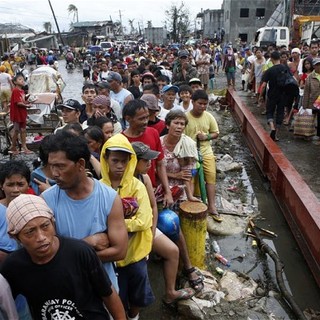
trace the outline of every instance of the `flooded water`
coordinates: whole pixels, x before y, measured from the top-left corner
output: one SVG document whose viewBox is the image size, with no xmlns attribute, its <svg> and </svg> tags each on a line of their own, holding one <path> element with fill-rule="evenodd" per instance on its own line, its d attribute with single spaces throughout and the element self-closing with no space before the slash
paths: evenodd
<svg viewBox="0 0 320 320">
<path fill-rule="evenodd" d="M 268 244 L 277 252 L 281 260 L 284 264 L 284 272 L 290 289 L 295 300 L 303 311 L 307 308 L 320 309 L 320 291 L 303 257 L 283 215 L 269 187 L 269 183 L 262 174 L 251 155 L 250 151 L 245 144 L 242 138 L 239 130 L 233 130 L 232 143 L 227 145 L 228 151 L 236 161 L 244 164 L 244 170 L 240 176 L 247 191 L 247 202 L 257 203 L 260 215 L 256 221 L 259 226 L 277 233 L 278 237 L 272 241 L 268 239 Z M 263 255 L 256 254 L 256 258 L 257 266 L 253 267 L 253 262 L 252 255 L 254 254 L 250 245 L 243 242 L 243 237 L 236 236 L 233 240 L 228 237 L 220 240 L 227 252 L 233 250 L 235 240 L 237 243 L 239 256 L 244 252 L 247 256 L 242 262 L 234 261 L 233 265 L 236 269 L 245 273 L 249 270 L 248 275 L 255 279 L 259 279 L 261 275 L 261 267 L 265 272 L 266 261 Z M 269 284 L 270 288 L 277 287 L 275 277 L 273 264 L 269 257 L 267 262 L 269 275 L 264 272 L 265 280 L 270 280 Z M 221 117 L 221 111 L 216 114 L 217 120 L 230 128 L 237 126 L 231 117 Z M 222 144 L 220 152 L 225 148 Z M 236 251 L 230 254 L 235 255 Z M 296 157 L 300 154 L 296 152 Z"/>
<path fill-rule="evenodd" d="M 60 60 L 59 63 L 59 67 L 58 72 L 62 74 L 62 79 L 67 83 L 66 87 L 63 92 L 62 95 L 64 99 L 70 99 L 70 98 L 78 100 L 81 103 L 83 103 L 81 98 L 82 90 L 84 79 L 82 75 L 82 69 L 78 67 L 74 69 L 68 69 L 68 71 L 65 67 L 65 61 Z"/>
</svg>

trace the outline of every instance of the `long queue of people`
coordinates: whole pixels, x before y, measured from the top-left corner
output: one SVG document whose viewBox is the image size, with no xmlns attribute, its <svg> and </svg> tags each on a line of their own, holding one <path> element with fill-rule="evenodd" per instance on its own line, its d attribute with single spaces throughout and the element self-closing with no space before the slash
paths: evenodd
<svg viewBox="0 0 320 320">
<path fill-rule="evenodd" d="M 11 289 L 17 304 L 10 309 L 10 301 L 1 307 L 14 313 L 26 314 L 30 312 L 35 319 L 64 313 L 96 319 L 109 317 L 105 307 L 114 319 L 139 319 L 140 310 L 154 302 L 154 297 L 147 273 L 148 257 L 151 251 L 162 257 L 165 288 L 163 304 L 171 306 L 181 299 L 188 299 L 202 290 L 204 285 L 202 275 L 191 264 L 185 240 L 180 227 L 173 228 L 179 221 L 177 214 L 180 203 L 186 200 L 200 202 L 198 171 L 200 158 L 203 166 L 207 198 L 208 214 L 218 223 L 223 221 L 215 206 L 216 169 L 212 143 L 219 135 L 218 125 L 214 117 L 206 111 L 208 100 L 207 90 L 213 88 L 215 76 L 221 68 L 226 75 L 228 84 L 235 88 L 236 70 L 242 70 L 241 89 L 250 90 L 259 104 L 264 100 L 272 140 L 278 140 L 278 130 L 283 121 L 286 107 L 289 121 L 290 105 L 311 108 L 319 90 L 315 86 L 319 81 L 320 64 L 318 43 L 313 42 L 308 53 L 305 49 L 293 48 L 289 56 L 286 50 L 254 48 L 254 52 L 247 48 L 243 50 L 244 57 L 231 47 L 222 48 L 203 44 L 193 50 L 159 51 L 152 54 L 143 52 L 118 58 L 106 55 L 98 59 L 94 65 L 87 64 L 83 74 L 85 81 L 82 90 L 83 104 L 74 99 L 69 99 L 56 106 L 62 116 L 63 124 L 53 135 L 44 137 L 39 149 L 39 161 L 31 173 L 23 161 L 12 160 L 0 166 L 0 182 L 3 192 L 1 203 L 0 248 L 2 282 L 10 284 L 1 286 L 6 297 Z M 22 151 L 29 153 L 24 141 L 28 103 L 23 89 L 24 78 L 18 74 L 14 80 L 16 86 L 10 99 L 10 115 L 17 135 L 22 143 Z M 300 83 L 285 91 L 276 79 L 287 70 Z M 182 289 L 176 287 L 179 259 L 182 263 L 183 276 L 188 279 L 190 287 Z M 10 150 L 14 156 L 20 152 L 13 143 Z M 8 72 L 2 67 L 0 77 Z M 65 237 L 85 240 L 80 242 Z"/>
<path fill-rule="evenodd" d="M 177 213 L 180 203 L 184 201 L 200 202 L 198 171 L 198 160 L 202 158 L 207 198 L 208 214 L 218 223 L 223 221 L 215 206 L 215 188 L 216 176 L 215 159 L 211 144 L 219 135 L 218 125 L 214 117 L 207 111 L 208 95 L 202 82 L 206 80 L 190 62 L 188 50 L 180 50 L 177 56 L 179 68 L 170 76 L 145 70 L 137 87 L 140 95 L 136 96 L 123 83 L 124 75 L 108 68 L 98 82 L 86 81 L 82 89 L 83 104 L 74 99 L 69 99 L 56 106 L 63 118 L 63 125 L 56 129 L 55 133 L 44 138 L 39 147 L 39 161 L 34 162 L 35 169 L 31 172 L 25 162 L 14 158 L 0 166 L 0 183 L 3 193 L 0 206 L 0 250 L 2 282 L 0 294 L 8 299 L 0 307 L 15 319 L 17 312 L 26 319 L 50 318 L 67 314 L 75 318 L 106 319 L 111 315 L 113 319 L 139 319 L 140 310 L 154 302 L 154 297 L 147 273 L 149 255 L 152 251 L 162 258 L 165 287 L 163 303 L 171 308 L 178 300 L 187 299 L 202 291 L 204 286 L 202 274 L 192 265 Z M 22 89 L 10 103 L 10 111 L 25 110 L 29 105 Z M 188 280 L 190 287 L 176 288 L 180 259 L 182 264 L 182 276 Z M 27 118 L 21 119 L 11 118 L 22 139 Z M 184 65 L 196 70 L 186 76 Z M 14 146 L 10 146 L 13 157 L 20 152 Z M 141 64 L 132 71 L 132 85 L 137 71 Z M 10 289 L 16 301 L 14 306 L 10 300 Z M 15 78 L 13 82 L 23 85 L 25 81 Z M 105 61 L 101 61 L 101 73 L 103 70 Z"/>
</svg>

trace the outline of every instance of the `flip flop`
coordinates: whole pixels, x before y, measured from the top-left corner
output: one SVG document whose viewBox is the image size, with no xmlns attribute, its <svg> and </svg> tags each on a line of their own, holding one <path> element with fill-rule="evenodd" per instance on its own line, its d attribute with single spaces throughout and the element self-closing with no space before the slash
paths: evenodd
<svg viewBox="0 0 320 320">
<path fill-rule="evenodd" d="M 196 293 L 200 292 L 204 287 L 204 282 L 203 284 L 204 277 L 202 273 L 194 267 L 192 267 L 188 269 L 183 269 L 182 273 L 185 275 L 190 285 L 195 292 Z M 190 274 L 191 274 L 194 273 L 198 276 L 197 277 L 196 279 L 190 279 Z"/>
<path fill-rule="evenodd" d="M 8 153 L 14 155 L 19 155 L 19 151 L 17 150 L 9 150 Z"/>
<path fill-rule="evenodd" d="M 208 212 L 208 215 L 212 217 L 216 222 L 222 222 L 223 220 L 220 214 L 216 212 Z"/>
<path fill-rule="evenodd" d="M 181 300 L 186 300 L 192 298 L 195 294 L 196 292 L 191 288 L 183 288 L 185 289 L 176 290 L 181 293 L 178 297 L 170 301 L 169 301 L 164 298 L 162 300 L 163 304 L 167 307 L 171 308 L 175 308 L 177 302 Z"/>
<path fill-rule="evenodd" d="M 30 150 L 21 150 L 21 153 L 28 154 L 34 154 L 34 152 Z"/>
</svg>

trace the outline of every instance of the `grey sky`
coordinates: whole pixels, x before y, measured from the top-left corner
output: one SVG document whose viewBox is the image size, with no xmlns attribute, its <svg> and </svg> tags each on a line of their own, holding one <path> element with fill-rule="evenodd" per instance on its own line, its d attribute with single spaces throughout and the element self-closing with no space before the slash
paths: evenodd
<svg viewBox="0 0 320 320">
<path fill-rule="evenodd" d="M 124 26 L 128 26 L 128 19 L 134 19 L 134 25 L 137 29 L 139 23 L 141 27 L 146 27 L 147 21 L 151 20 L 154 27 L 158 27 L 163 26 L 163 21 L 165 21 L 165 11 L 170 8 L 173 3 L 180 7 L 181 1 L 163 0 L 159 1 L 155 0 L 138 0 L 134 1 L 120 0 L 115 1 L 99 0 L 90 1 L 86 0 L 50 0 L 56 14 L 59 25 L 61 30 L 67 31 L 72 20 L 72 15 L 69 15 L 67 9 L 69 4 L 73 4 L 78 8 L 79 16 L 79 21 L 94 20 L 109 20 L 110 16 L 114 22 L 120 19 L 120 11 Z M 42 31 L 44 22 L 50 21 L 54 30 L 56 30 L 50 8 L 47 0 L 0 0 L 0 14 L 2 23 L 20 23 L 32 27 L 38 31 Z M 202 10 L 211 9 L 220 9 L 222 0 L 195 0 L 185 0 L 184 3 L 189 10 L 190 14 L 190 20 L 194 21 L 197 13 Z"/>
</svg>

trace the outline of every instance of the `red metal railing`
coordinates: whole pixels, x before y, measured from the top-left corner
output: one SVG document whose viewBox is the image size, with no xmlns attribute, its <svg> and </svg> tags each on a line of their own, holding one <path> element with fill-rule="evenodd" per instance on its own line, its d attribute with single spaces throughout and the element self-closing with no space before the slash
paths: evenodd
<svg viewBox="0 0 320 320">
<path fill-rule="evenodd" d="M 320 203 L 312 191 L 289 161 L 275 142 L 270 138 L 268 134 L 233 89 L 229 89 L 227 93 L 227 99 L 232 111 L 234 118 L 240 127 L 244 138 L 262 172 L 266 175 L 270 182 L 272 191 L 278 203 L 281 208 L 295 238 L 314 276 L 319 287 L 320 284 Z"/>
</svg>

